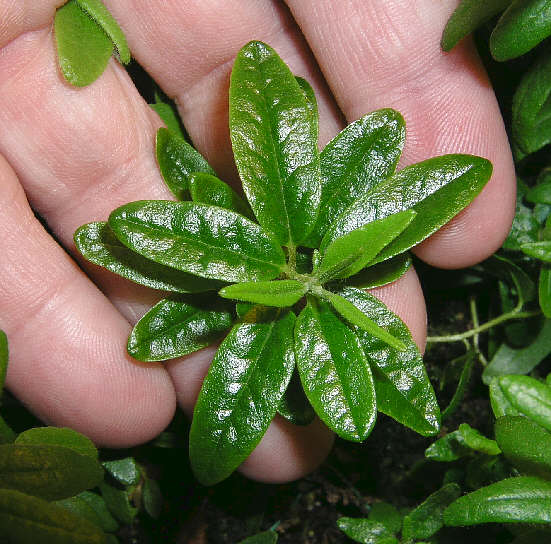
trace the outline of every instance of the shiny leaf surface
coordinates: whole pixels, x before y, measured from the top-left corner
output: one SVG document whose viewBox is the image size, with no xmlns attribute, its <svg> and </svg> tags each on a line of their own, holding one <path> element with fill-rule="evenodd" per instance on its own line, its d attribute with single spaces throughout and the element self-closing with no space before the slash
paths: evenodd
<svg viewBox="0 0 551 544">
<path fill-rule="evenodd" d="M 398 544 L 398 540 L 390 530 L 383 524 L 379 522 L 367 519 L 343 517 L 337 520 L 338 527 L 353 541 L 365 544 Z"/>
<path fill-rule="evenodd" d="M 223 288 L 218 292 L 221 297 L 269 306 L 282 307 L 292 306 L 302 298 L 307 291 L 307 287 L 304 283 L 294 280 L 279 280 L 277 281 L 270 281 L 250 282 L 234 284 Z"/>
<path fill-rule="evenodd" d="M 285 257 L 277 242 L 257 225 L 237 213 L 220 208 L 191 202 L 151 201 L 138 201 L 123 206 L 112 212 L 109 218 L 109 225 L 122 243 L 144 256 L 161 264 L 203 277 L 231 282 L 270 280 L 278 276 L 285 262 Z"/>
<path fill-rule="evenodd" d="M 133 457 L 127 457 L 126 458 L 103 462 L 102 465 L 110 475 L 123 485 L 128 486 L 138 484 L 141 476 L 139 467 Z"/>
<path fill-rule="evenodd" d="M 56 11 L 54 27 L 59 62 L 62 73 L 66 80 L 73 85 L 81 87 L 91 84 L 103 73 L 113 52 L 113 42 L 100 26 L 87 14 L 83 11 L 76 0 L 71 0 Z"/>
<path fill-rule="evenodd" d="M 255 319 L 235 325 L 218 350 L 207 374 L 196 404 L 190 434 L 190 457 L 192 468 L 199 481 L 206 485 L 212 485 L 226 478 L 243 462 L 256 446 L 266 431 L 277 410 L 294 368 L 293 330 L 296 319 L 292 312 L 273 309 L 259 311 Z"/>
<path fill-rule="evenodd" d="M 542 260 L 542 261 L 547 263 L 551 263 L 551 241 L 546 240 L 542 241 L 521 244 L 520 248 L 525 254 L 531 257 Z"/>
<path fill-rule="evenodd" d="M 320 182 L 319 157 L 317 146 L 317 129 L 313 130 L 312 114 L 301 87 L 289 69 L 271 47 L 255 40 L 242 48 L 237 56 L 232 72 L 230 88 L 230 133 L 235 160 L 249 202 L 260 224 L 273 233 L 282 245 L 297 245 L 308 235 L 317 217 L 321 189 Z"/>
<path fill-rule="evenodd" d="M 320 164 L 322 179 L 322 187 L 320 211 L 314 230 L 308 239 L 308 245 L 317 248 L 327 229 L 343 210 L 394 173 L 405 141 L 405 125 L 402 116 L 396 111 L 389 109 L 383 109 L 368 114 L 349 125 L 330 142 L 326 146 L 320 154 Z"/>
<path fill-rule="evenodd" d="M 444 512 L 444 523 L 448 526 L 466 526 L 492 522 L 499 523 L 549 523 L 551 519 L 551 482 L 535 477 L 518 477 L 516 478 L 508 478 L 477 490 L 461 497 L 452 503 Z"/>
<path fill-rule="evenodd" d="M 106 222 L 94 222 L 81 226 L 75 233 L 74 238 L 76 247 L 87 260 L 127 279 L 139 284 L 155 289 L 183 293 L 193 293 L 219 289 L 223 284 L 219 281 L 202 278 L 159 264 L 138 254 L 127 247 L 119 241 Z"/>
<path fill-rule="evenodd" d="M 377 396 L 377 406 L 378 410 L 393 418 L 402 424 L 425 436 L 435 435 L 440 430 L 440 412 L 433 388 L 427 375 L 421 355 L 406 325 L 379 300 L 370 294 L 356 288 L 346 288 L 338 293 L 350 301 L 378 324 L 404 343 L 406 349 L 399 352 L 368 333 L 356 328 L 355 331 L 372 368 Z"/>
<path fill-rule="evenodd" d="M 80 433 L 69 428 L 45 427 L 35 427 L 20 433 L 15 441 L 15 444 L 22 445 L 46 445 L 63 446 L 71 449 L 77 453 L 91 457 L 96 460 L 98 459 L 98 450 L 90 439 Z"/>
<path fill-rule="evenodd" d="M 164 128 L 160 128 L 157 133 L 156 138 L 156 156 L 161 174 L 166 184 L 173 194 L 180 200 L 185 200 L 189 192 L 189 175 L 195 172 L 203 172 L 208 174 L 215 175 L 215 173 L 203 156 L 181 137 Z"/>
<path fill-rule="evenodd" d="M 331 225 L 322 242 L 321 249 L 325 249 L 333 240 L 366 224 L 407 209 L 413 209 L 418 213 L 407 229 L 382 251 L 373 263 L 385 260 L 410 248 L 419 243 L 446 223 L 470 203 L 481 190 L 489 179 L 492 171 L 491 163 L 483 158 L 466 155 L 446 155 L 426 160 L 405 168 L 371 189 L 342 212 Z"/>
<path fill-rule="evenodd" d="M 346 284 L 350 286 L 366 289 L 371 289 L 392 283 L 397 280 L 407 272 L 410 268 L 412 263 L 411 256 L 407 253 L 402 253 L 392 258 L 368 267 L 364 269 L 357 274 L 348 278 Z"/>
<path fill-rule="evenodd" d="M 98 462 L 89 455 L 81 455 L 68 447 L 49 445 L 19 445 L 9 444 L 0 446 L 0 488 L 13 489 L 32 494 L 48 500 L 53 500 L 67 498 L 99 484 L 103 478 L 103 470 Z"/>
<path fill-rule="evenodd" d="M 411 222 L 417 214 L 412 210 L 406 210 L 379 220 L 377 220 L 334 240 L 328 247 L 316 272 L 322 283 L 336 279 L 344 279 L 357 273 L 369 264 L 382 249 L 401 233 Z"/>
<path fill-rule="evenodd" d="M 233 319 L 229 306 L 206 297 L 188 297 L 165 299 L 161 300 L 142 317 L 134 327 L 129 337 L 127 346 L 128 352 L 131 356 L 141 361 L 161 361 L 183 356 L 201 349 L 213 343 L 225 333 L 231 326 Z"/>
<path fill-rule="evenodd" d="M 296 359 L 305 393 L 317 414 L 328 426 L 344 439 L 361 442 L 368 436 L 375 422 L 376 414 L 375 392 L 371 370 L 356 335 L 334 312 L 328 304 L 311 299 L 298 317 L 295 332 L 295 345 Z"/>
</svg>

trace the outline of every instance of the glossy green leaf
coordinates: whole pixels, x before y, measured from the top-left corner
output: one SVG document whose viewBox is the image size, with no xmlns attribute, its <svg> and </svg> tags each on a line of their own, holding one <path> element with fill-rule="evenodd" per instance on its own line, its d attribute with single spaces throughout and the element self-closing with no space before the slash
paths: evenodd
<svg viewBox="0 0 551 544">
<path fill-rule="evenodd" d="M 80 454 L 89 456 L 97 460 L 98 458 L 98 450 L 90 439 L 80 433 L 69 428 L 45 427 L 36 427 L 27 430 L 18 435 L 15 443 L 19 445 L 46 445 L 63 446 L 71 449 Z"/>
<path fill-rule="evenodd" d="M 403 252 L 424 240 L 450 220 L 473 200 L 489 179 L 492 171 L 492 164 L 484 158 L 466 155 L 443 155 L 405 168 L 393 176 L 375 186 L 354 202 L 337 217 L 322 240 L 321 249 L 325 249 L 333 240 L 364 225 L 406 209 L 415 209 L 417 215 L 407 229 L 384 249 L 372 264 L 382 261 Z"/>
<path fill-rule="evenodd" d="M 0 488 L 13 489 L 32 494 L 48 500 L 53 500 L 67 498 L 99 484 L 103 478 L 103 470 L 100 464 L 89 455 L 82 455 L 69 448 L 55 445 L 21 445 L 9 444 L 0 446 Z"/>
<path fill-rule="evenodd" d="M 431 537 L 444 526 L 443 513 L 446 508 L 461 495 L 461 489 L 456 483 L 449 483 L 430 495 L 425 501 L 404 517 L 403 522 L 402 537 L 407 541 L 411 539 L 422 539 Z"/>
<path fill-rule="evenodd" d="M 551 482 L 534 477 L 517 477 L 503 480 L 477 490 L 461 497 L 451 504 L 444 512 L 444 523 L 448 526 L 466 526 L 492 522 L 499 523 L 551 523 Z"/>
<path fill-rule="evenodd" d="M 39 498 L 25 494 L 15 490 L 0 489 L 0 541 L 12 544 L 26 544 L 34 542 L 44 544 L 108 544 L 107 537 L 100 528 L 83 517 L 78 516 L 55 504 Z"/>
<path fill-rule="evenodd" d="M 308 288 L 304 283 L 294 280 L 277 280 L 273 281 L 247 282 L 235 284 L 225 287 L 218 292 L 221 297 L 269 306 L 282 307 L 292 306 L 304 296 Z"/>
<path fill-rule="evenodd" d="M 422 357 L 406 325 L 379 300 L 365 291 L 353 288 L 346 288 L 338 293 L 346 298 L 378 324 L 404 343 L 406 350 L 398 351 L 366 332 L 357 328 L 355 331 L 372 368 L 377 396 L 377 409 L 402 424 L 425 436 L 435 435 L 440 430 L 440 412 L 433 388 L 427 375 Z"/>
<path fill-rule="evenodd" d="M 189 175 L 189 188 L 192 200 L 196 202 L 217 206 L 234 211 L 248 218 L 253 218 L 252 212 L 246 202 L 227 184 L 213 175 L 202 172 L 198 172 Z"/>
<path fill-rule="evenodd" d="M 278 540 L 278 536 L 276 532 L 269 530 L 270 531 L 265 531 L 249 537 L 243 540 L 238 544 L 275 544 Z"/>
<path fill-rule="evenodd" d="M 506 416 L 498 419 L 495 425 L 495 438 L 505 457 L 522 473 L 543 477 L 551 480 L 551 434 L 542 427 L 523 416 Z"/>
<path fill-rule="evenodd" d="M 175 104 L 161 94 L 156 92 L 155 95 L 155 102 L 150 104 L 150 107 L 157 113 L 172 135 L 185 139 L 186 137 L 181 120 L 178 114 Z"/>
<path fill-rule="evenodd" d="M 365 289 L 371 289 L 392 283 L 404 275 L 410 268 L 412 263 L 411 256 L 407 253 L 402 253 L 392 258 L 377 264 L 368 267 L 347 279 L 347 285 Z"/>
<path fill-rule="evenodd" d="M 230 133 L 235 160 L 249 202 L 261 225 L 274 234 L 282 245 L 297 245 L 310 233 L 317 216 L 321 189 L 317 140 L 317 130 L 313 129 L 311 109 L 306 100 L 303 90 L 290 71 L 273 49 L 261 42 L 252 41 L 239 51 L 233 68 L 230 86 Z"/>
<path fill-rule="evenodd" d="M 270 309 L 256 316 L 254 320 L 237 324 L 219 347 L 205 379 L 196 404 L 190 434 L 190 457 L 192 468 L 199 481 L 206 485 L 212 485 L 226 478 L 243 462 L 256 446 L 264 434 L 275 414 L 294 368 L 293 330 L 296 319 L 292 312 L 282 310 Z"/>
<path fill-rule="evenodd" d="M 538 183 L 527 192 L 526 197 L 527 202 L 536 203 L 551 205 L 551 179 L 547 178 L 544 183 Z"/>
<path fill-rule="evenodd" d="M 505 416 L 515 416 L 520 415 L 520 412 L 514 408 L 510 401 L 508 400 L 500 386 L 498 378 L 494 378 L 490 383 L 489 388 L 490 401 L 493 413 L 496 419 Z"/>
<path fill-rule="evenodd" d="M 306 396 L 320 418 L 341 437 L 351 441 L 361 442 L 367 437 L 374 425 L 376 416 L 376 404 L 374 383 L 370 368 L 356 335 L 334 312 L 328 304 L 311 298 L 297 320 L 295 331 L 295 348 L 297 365 Z"/>
<path fill-rule="evenodd" d="M 398 533 L 402 527 L 402 516 L 393 505 L 385 502 L 379 502 L 373 504 L 369 512 L 368 517 L 369 520 L 381 523 L 393 533 Z"/>
<path fill-rule="evenodd" d="M 482 374 L 483 383 L 489 384 L 493 377 L 511 374 L 527 374 L 541 362 L 546 357 L 551 353 L 551 320 L 545 320 L 544 324 L 534 341 L 525 348 L 517 349 L 511 348 L 505 344 L 501 345 Z"/>
<path fill-rule="evenodd" d="M 91 17 L 103 30 L 110 38 L 117 51 L 120 61 L 124 64 L 128 64 L 131 59 L 130 51 L 124 34 L 114 18 L 100 0 L 76 0 L 81 9 Z"/>
<path fill-rule="evenodd" d="M 134 327 L 129 337 L 127 347 L 128 353 L 133 357 L 141 361 L 160 361 L 180 357 L 199 350 L 213 343 L 225 333 L 231 326 L 233 317 L 229 307 L 218 300 L 205 297 L 184 297 L 178 298 L 162 299 L 142 317 Z"/>
<path fill-rule="evenodd" d="M 531 257 L 539 259 L 547 263 L 551 263 L 551 241 L 537 241 L 539 242 L 523 243 L 520 248 L 522 252 Z"/>
<path fill-rule="evenodd" d="M 449 462 L 454 461 L 469 454 L 471 450 L 465 445 L 461 441 L 459 437 L 459 431 L 456 430 L 438 439 L 425 450 L 425 457 L 434 461 L 443 462 Z"/>
<path fill-rule="evenodd" d="M 319 131 L 319 115 L 316 96 L 314 91 L 312 87 L 309 82 L 305 79 L 296 75 L 295 78 L 301 89 L 303 93 L 310 115 L 310 120 L 311 126 L 310 128 L 311 134 L 316 134 L 316 139 Z"/>
<path fill-rule="evenodd" d="M 449 51 L 462 39 L 473 32 L 477 28 L 492 17 L 505 9 L 510 4 L 512 0 L 488 0 L 484 1 L 476 0 L 462 0 L 448 21 L 442 37 L 441 46 L 444 51 Z"/>
<path fill-rule="evenodd" d="M 322 283 L 336 279 L 342 279 L 354 275 L 367 266 L 369 262 L 373 260 L 379 252 L 403 231 L 412 221 L 416 214 L 413 210 L 405 210 L 365 225 L 335 240 L 327 247 L 316 273 Z"/>
<path fill-rule="evenodd" d="M 539 304 L 542 311 L 546 318 L 551 318 L 551 266 L 543 265 L 540 269 L 539 279 L 538 286 L 538 292 Z"/>
<path fill-rule="evenodd" d="M 368 314 L 356 307 L 353 303 L 339 295 L 328 291 L 324 291 L 323 295 L 326 300 L 330 302 L 334 309 L 351 324 L 383 341 L 391 347 L 397 350 L 401 351 L 406 348 L 405 344 L 399 339 L 395 337 L 389 332 L 377 324 Z"/>
<path fill-rule="evenodd" d="M 525 54 L 551 34 L 551 2 L 547 0 L 514 0 L 500 18 L 490 37 L 490 49 L 494 58 L 499 61 L 505 61 Z"/>
<path fill-rule="evenodd" d="M 4 387 L 8 364 L 9 359 L 9 355 L 8 342 L 7 336 L 4 331 L 0 330 L 0 397 Z"/>
<path fill-rule="evenodd" d="M 80 227 L 74 234 L 75 245 L 85 259 L 110 271 L 136 283 L 155 289 L 173 292 L 190 293 L 218 290 L 223 284 L 219 281 L 202 278 L 156 263 L 134 252 L 119 241 L 106 222 L 93 222 Z"/>
<path fill-rule="evenodd" d="M 464 423 L 459 426 L 457 437 L 460 443 L 472 450 L 489 455 L 499 455 L 501 452 L 495 440 L 491 440 L 484 436 L 477 430 L 465 423 Z"/>
<path fill-rule="evenodd" d="M 522 268 L 512 261 L 501 255 L 496 254 L 484 262 L 484 270 L 494 274 L 499 278 L 502 278 L 515 288 L 518 301 L 522 304 L 536 299 L 536 289 L 534 281 Z M 512 308 L 506 310 L 510 311 Z"/>
<path fill-rule="evenodd" d="M 513 97 L 512 110 L 512 133 L 515 144 L 527 155 L 540 149 L 551 141 L 551 118 L 549 114 L 551 105 L 548 99 L 551 93 L 551 56 L 544 52 L 538 60 L 524 75 Z"/>
<path fill-rule="evenodd" d="M 152 201 L 138 201 L 122 206 L 111 213 L 108 223 L 121 242 L 140 254 L 161 264 L 203 277 L 231 282 L 270 280 L 278 276 L 285 264 L 285 256 L 277 242 L 260 227 L 237 213 L 221 208 L 190 202 Z"/>
<path fill-rule="evenodd" d="M 342 517 L 337 520 L 338 527 L 353 541 L 365 544 L 398 544 L 399 542 L 392 532 L 386 527 L 382 523 L 362 518 L 356 518 Z"/>
<path fill-rule="evenodd" d="M 138 484 L 141 476 L 139 466 L 133 457 L 125 457 L 127 458 L 103 462 L 102 465 L 108 473 L 120 483 L 126 486 Z"/>
<path fill-rule="evenodd" d="M 131 525 L 139 510 L 131 504 L 129 493 L 123 489 L 119 489 L 105 483 L 101 483 L 99 487 L 100 487 L 101 494 L 110 513 L 121 523 L 127 525 Z"/>
<path fill-rule="evenodd" d="M 314 230 L 308 239 L 308 245 L 315 247 L 319 245 L 328 228 L 341 212 L 362 196 L 367 193 L 394 173 L 403 148 L 405 137 L 405 124 L 401 115 L 392 109 L 383 109 L 368 114 L 349 125 L 330 142 L 326 146 L 320 155 L 320 164 L 322 179 L 322 189 L 320 211 Z"/>
<path fill-rule="evenodd" d="M 109 532 L 117 531 L 119 526 L 117 522 L 113 517 L 108 510 L 104 500 L 101 496 L 93 492 L 85 491 L 76 496 L 65 499 L 59 501 L 55 501 L 55 504 L 76 515 L 83 517 L 104 531 Z"/>
<path fill-rule="evenodd" d="M 203 156 L 181 137 L 175 134 L 168 129 L 160 128 L 157 133 L 156 138 L 156 156 L 161 174 L 166 184 L 174 195 L 180 200 L 185 200 L 189 192 L 189 175 L 195 172 L 203 172 L 208 174 L 215 175 L 215 173 Z"/>
<path fill-rule="evenodd" d="M 60 67 L 64 77 L 70 84 L 81 87 L 88 85 L 95 81 L 104 71 L 113 51 L 113 42 L 100 26 L 87 14 L 83 11 L 76 0 L 71 0 L 56 11 L 54 30 Z"/>
<path fill-rule="evenodd" d="M 521 414 L 536 422 L 547 430 L 551 431 L 551 388 L 545 384 L 533 378 L 527 376 L 511 375 L 498 378 L 497 382 L 504 395 L 514 408 Z"/>
<path fill-rule="evenodd" d="M 278 407 L 278 413 L 287 420 L 296 425 L 307 425 L 313 422 L 315 418 L 315 412 L 313 408 L 305 395 L 298 371 L 296 367 L 291 379 Z"/>
</svg>

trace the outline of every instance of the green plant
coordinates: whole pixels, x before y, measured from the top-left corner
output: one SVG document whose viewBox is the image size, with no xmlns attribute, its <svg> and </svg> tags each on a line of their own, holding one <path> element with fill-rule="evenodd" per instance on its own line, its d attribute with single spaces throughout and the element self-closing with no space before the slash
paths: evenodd
<svg viewBox="0 0 551 544">
<path fill-rule="evenodd" d="M 285 391 L 297 367 L 306 398 L 323 421 L 341 437 L 360 442 L 370 434 L 378 409 L 426 436 L 439 430 L 439 410 L 419 353 L 405 325 L 380 302 L 361 288 L 384 284 L 401 276 L 410 266 L 402 254 L 446 223 L 478 194 L 492 173 L 488 160 L 466 155 L 449 155 L 428 160 L 394 173 L 404 141 L 404 122 L 399 114 L 389 109 L 371 113 L 351 124 L 319 153 L 317 109 L 313 92 L 305 81 L 295 78 L 270 46 L 252 41 L 239 52 L 233 69 L 230 90 L 230 130 L 234 153 L 248 203 L 217 177 L 203 158 L 184 140 L 165 129 L 159 131 L 156 145 L 158 162 L 165 181 L 177 198 L 194 201 L 138 201 L 114 210 L 107 221 L 87 224 L 76 231 L 75 242 L 84 257 L 138 283 L 179 293 L 212 292 L 206 295 L 183 294 L 160 301 L 135 327 L 128 341 L 129 354 L 146 362 L 182 356 L 203 347 L 220 337 L 236 318 L 226 298 L 237 300 L 237 321 L 218 349 L 197 401 L 190 436 L 190 458 L 197 478 L 210 485 L 227 477 L 257 445 L 277 411 L 293 421 L 303 422 L 305 399 L 298 385 L 294 401 Z"/>
</svg>

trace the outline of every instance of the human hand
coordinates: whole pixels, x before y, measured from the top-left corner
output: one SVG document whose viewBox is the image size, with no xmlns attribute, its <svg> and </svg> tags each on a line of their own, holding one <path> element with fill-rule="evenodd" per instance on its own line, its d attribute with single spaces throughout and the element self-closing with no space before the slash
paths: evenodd
<svg viewBox="0 0 551 544">
<path fill-rule="evenodd" d="M 113 60 L 98 81 L 83 90 L 68 86 L 58 72 L 51 25 L 55 10 L 63 1 L 45 0 L 33 6 L 11 0 L 0 0 L 0 85 L 0 151 L 8 160 L 0 162 L 1 194 L 0 326 L 9 334 L 11 350 L 7 386 L 40 417 L 50 423 L 74 427 L 104 446 L 129 446 L 152 438 L 170 422 L 177 401 L 189 415 L 214 350 L 210 348 L 181 360 L 162 365 L 137 363 L 124 354 L 129 328 L 159 296 L 80 261 L 90 280 L 35 219 L 25 197 L 46 222 L 59 243 L 75 255 L 72 235 L 76 227 L 93 220 L 104 220 L 112 209 L 131 200 L 171 198 L 160 178 L 153 154 L 154 135 L 161 122 L 136 91 L 125 71 Z M 467 43 L 444 55 L 439 48 L 440 33 L 458 1 L 423 1 L 345 2 L 289 0 L 287 4 L 266 0 L 160 2 L 156 1 L 104 1 L 123 29 L 135 57 L 177 103 L 191 138 L 222 178 L 230 180 L 236 176 L 231 159 L 227 118 L 227 90 L 233 57 L 244 43 L 255 38 L 271 44 L 296 74 L 307 78 L 315 88 L 320 108 L 320 145 L 325 145 L 344 125 L 339 109 L 349 121 L 380 107 L 393 107 L 402 113 L 407 123 L 407 141 L 400 167 L 437 155 L 453 152 L 473 153 L 490 159 L 494 165 L 494 177 L 471 207 L 417 249 L 417 255 L 434 265 L 449 268 L 471 265 L 495 251 L 508 231 L 514 208 L 514 173 L 508 144 L 493 92 L 471 46 Z M 284 481 L 302 476 L 322 461 L 332 445 L 332 435 L 318 422 L 300 429 L 278 418 L 241 470 L 248 476 L 265 481 Z M 424 300 L 414 270 L 397 282 L 374 292 L 406 322 L 420 347 L 424 346 L 426 323 Z"/>
</svg>

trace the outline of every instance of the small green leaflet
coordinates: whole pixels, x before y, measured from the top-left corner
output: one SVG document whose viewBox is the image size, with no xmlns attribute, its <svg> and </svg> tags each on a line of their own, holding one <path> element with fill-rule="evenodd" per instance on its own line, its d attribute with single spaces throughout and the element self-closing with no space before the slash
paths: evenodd
<svg viewBox="0 0 551 544">
<path fill-rule="evenodd" d="M 98 459 L 98 450 L 90 439 L 80 433 L 69 428 L 47 427 L 35 427 L 20 433 L 15 441 L 15 444 L 22 445 L 52 445 L 63 446 L 71 449 L 77 453 L 89 456 L 96 460 Z"/>
<path fill-rule="evenodd" d="M 131 525 L 138 512 L 138 508 L 131 503 L 129 495 L 133 492 L 134 488 L 120 489 L 112 486 L 104 482 L 102 482 L 99 487 L 103 499 L 112 515 L 121 523 L 127 525 Z"/>
<path fill-rule="evenodd" d="M 203 277 L 230 282 L 269 280 L 279 276 L 285 263 L 285 256 L 278 243 L 256 224 L 234 212 L 216 207 L 190 202 L 152 201 L 138 201 L 122 206 L 111 213 L 108 223 L 121 242 L 143 256 L 161 264 Z"/>
<path fill-rule="evenodd" d="M 390 530 L 383 524 L 379 522 L 367 519 L 343 517 L 337 520 L 338 527 L 353 541 L 365 544 L 399 544 L 398 540 Z"/>
<path fill-rule="evenodd" d="M 224 284 L 220 281 L 201 278 L 152 261 L 136 253 L 120 242 L 106 222 L 94 222 L 82 226 L 75 232 L 74 237 L 75 245 L 85 259 L 131 281 L 154 289 L 182 293 L 193 293 L 219 289 Z"/>
<path fill-rule="evenodd" d="M 452 503 L 444 512 L 444 523 L 448 526 L 464 526 L 495 522 L 496 523 L 551 523 L 551 482 L 539 478 L 523 476 L 514 478 L 508 478 L 477 490 L 461 497 Z"/>
<path fill-rule="evenodd" d="M 155 148 L 157 160 L 161 174 L 166 184 L 173 194 L 180 200 L 185 200 L 189 193 L 189 176 L 195 172 L 203 172 L 211 175 L 215 175 L 215 173 L 203 156 L 182 138 L 178 135 L 165 128 L 161 128 L 157 131 Z"/>
<path fill-rule="evenodd" d="M 56 11 L 54 27 L 60 68 L 66 80 L 73 85 L 80 87 L 87 86 L 96 80 L 104 71 L 113 52 L 113 42 L 105 32 L 88 14 L 83 11 L 76 0 L 71 0 Z"/>
<path fill-rule="evenodd" d="M 279 280 L 277 281 L 266 281 L 239 283 L 228 286 L 219 291 L 219 295 L 225 298 L 255 303 L 268 306 L 283 307 L 292 306 L 304 296 L 308 288 L 304 283 L 294 280 Z"/>
<path fill-rule="evenodd" d="M 510 401 L 506 397 L 499 384 L 499 378 L 493 378 L 489 385 L 490 403 L 495 417 L 498 418 L 505 416 L 513 416 L 520 415 L 520 412 L 514 408 Z"/>
<path fill-rule="evenodd" d="M 54 502 L 54 504 L 76 515 L 86 519 L 104 531 L 109 532 L 117 531 L 119 527 L 118 523 L 110 513 L 102 497 L 94 492 L 89 491 L 85 491 L 76 496 Z"/>
<path fill-rule="evenodd" d="M 155 94 L 155 102 L 150 104 L 150 107 L 157 113 L 172 135 L 179 137 L 185 140 L 186 138 L 185 129 L 183 129 L 183 125 L 177 111 L 176 106 L 173 102 L 160 92 L 156 91 Z"/>
<path fill-rule="evenodd" d="M 412 263 L 411 256 L 407 253 L 402 253 L 392 258 L 368 267 L 364 269 L 357 274 L 348 278 L 346 283 L 350 286 L 366 289 L 371 289 L 392 283 L 397 280 L 407 272 L 410 268 Z"/>
<path fill-rule="evenodd" d="M 393 533 L 398 533 L 402 527 L 402 516 L 398 510 L 392 504 L 384 502 L 378 502 L 371 505 L 371 508 L 368 515 L 369 520 L 381 523 Z"/>
<path fill-rule="evenodd" d="M 190 458 L 193 471 L 198 480 L 206 485 L 212 485 L 226 478 L 246 459 L 262 438 L 274 416 L 294 369 L 293 332 L 296 319 L 293 312 L 271 308 L 265 312 L 263 319 L 237 324 L 219 347 L 205 379 L 196 404 L 190 434 Z"/>
<path fill-rule="evenodd" d="M 140 469 L 134 458 L 130 457 L 126 457 L 126 458 L 103 462 L 102 464 L 109 474 L 119 482 L 126 486 L 138 484 L 141 477 Z"/>
<path fill-rule="evenodd" d="M 277 238 L 281 245 L 297 245 L 309 234 L 317 217 L 321 188 L 317 142 L 317 129 L 311 121 L 312 113 L 301 87 L 293 75 L 273 49 L 261 42 L 253 41 L 242 48 L 238 54 L 232 71 L 230 87 L 230 133 L 236 164 L 249 202 L 260 224 Z"/>
<path fill-rule="evenodd" d="M 223 335 L 231 326 L 233 318 L 229 306 L 209 297 L 196 298 L 186 297 L 174 298 L 161 300 L 142 317 L 134 327 L 128 340 L 127 350 L 131 356 L 141 361 L 160 361 L 180 357 L 196 351 L 210 345 Z"/>
<path fill-rule="evenodd" d="M 295 346 L 296 360 L 305 393 L 317 414 L 326 424 L 340 436 L 345 439 L 360 442 L 366 438 L 372 429 L 376 419 L 376 405 L 375 392 L 371 370 L 355 334 L 334 312 L 327 303 L 310 299 L 298 318 L 295 330 Z"/>
</svg>

